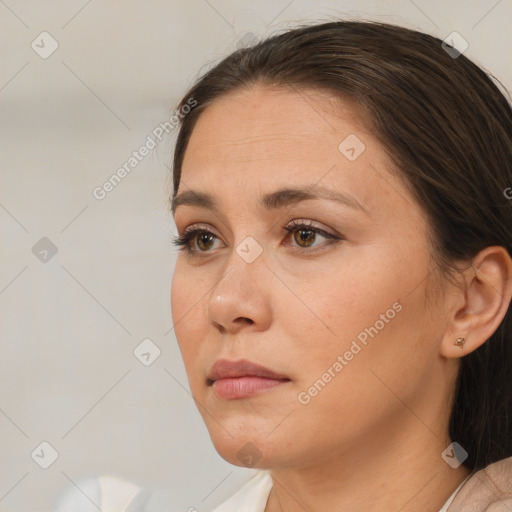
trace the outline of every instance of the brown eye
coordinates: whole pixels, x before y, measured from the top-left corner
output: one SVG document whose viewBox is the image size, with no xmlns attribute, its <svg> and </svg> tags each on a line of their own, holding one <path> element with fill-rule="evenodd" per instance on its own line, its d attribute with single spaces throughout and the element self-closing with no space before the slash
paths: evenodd
<svg viewBox="0 0 512 512">
<path fill-rule="evenodd" d="M 214 239 L 215 238 L 213 234 L 206 232 L 199 232 L 196 237 L 197 245 L 201 251 L 207 251 L 211 246 Z"/>
<path fill-rule="evenodd" d="M 344 239 L 342 236 L 335 235 L 326 231 L 315 225 L 310 221 L 294 221 L 284 228 L 289 234 L 291 239 L 290 241 L 293 246 L 299 250 L 306 249 L 310 252 L 327 245 L 331 245 Z M 322 243 L 322 239 L 326 240 Z"/>
<path fill-rule="evenodd" d="M 306 249 L 310 252 L 314 251 L 318 247 L 330 245 L 345 239 L 341 236 L 335 235 L 315 226 L 311 223 L 297 222 L 293 222 L 283 228 L 290 235 L 285 238 L 293 237 L 292 245 L 299 250 Z M 177 246 L 191 256 L 199 256 L 206 255 L 213 252 L 216 241 L 220 242 L 220 239 L 212 232 L 207 229 L 199 227 L 195 227 L 187 230 L 183 235 L 174 238 L 173 244 Z M 326 240 L 322 243 L 317 243 L 323 239 Z"/>
<path fill-rule="evenodd" d="M 174 237 L 173 244 L 179 247 L 181 251 L 186 251 L 189 255 L 193 255 L 195 253 L 204 253 L 211 252 L 212 246 L 214 246 L 215 242 L 218 238 L 215 234 L 206 229 L 195 227 L 197 228 L 188 229 L 183 235 Z"/>
<path fill-rule="evenodd" d="M 298 245 L 302 247 L 308 247 L 314 243 L 316 238 L 316 233 L 311 230 L 298 230 L 294 232 L 294 238 Z"/>
</svg>

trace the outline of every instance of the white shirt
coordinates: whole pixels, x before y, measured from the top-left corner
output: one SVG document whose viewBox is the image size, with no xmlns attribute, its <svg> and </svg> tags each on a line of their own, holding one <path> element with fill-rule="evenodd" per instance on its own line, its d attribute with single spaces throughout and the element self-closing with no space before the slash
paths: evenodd
<svg viewBox="0 0 512 512">
<path fill-rule="evenodd" d="M 211 512 L 264 512 L 265 508 L 273 483 L 269 472 L 264 470 L 260 470 L 240 489 L 226 501 Z M 447 500 L 439 512 L 446 512 L 459 490 L 469 477 L 469 475 L 457 488 Z"/>
</svg>

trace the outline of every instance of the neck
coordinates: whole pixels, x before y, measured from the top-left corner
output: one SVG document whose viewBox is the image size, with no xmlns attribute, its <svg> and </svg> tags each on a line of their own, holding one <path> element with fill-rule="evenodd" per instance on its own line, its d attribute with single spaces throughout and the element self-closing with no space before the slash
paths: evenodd
<svg viewBox="0 0 512 512">
<path fill-rule="evenodd" d="M 441 454 L 451 442 L 447 435 L 437 435 L 413 417 L 401 434 L 391 438 L 388 428 L 364 437 L 372 441 L 352 443 L 353 448 L 346 450 L 333 450 L 328 454 L 321 454 L 311 464 L 282 468 L 271 469 L 273 487 L 264 512 L 313 512 L 329 510 L 335 512 L 380 512 L 384 510 L 399 510 L 403 512 L 438 512 L 453 492 L 468 475 L 470 471 L 462 465 L 455 470 L 442 459 Z"/>
</svg>

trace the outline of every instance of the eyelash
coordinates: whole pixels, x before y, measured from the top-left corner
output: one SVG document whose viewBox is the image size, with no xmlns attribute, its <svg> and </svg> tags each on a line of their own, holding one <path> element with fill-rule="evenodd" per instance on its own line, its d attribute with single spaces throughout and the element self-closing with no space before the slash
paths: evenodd
<svg viewBox="0 0 512 512">
<path fill-rule="evenodd" d="M 198 227 L 187 229 L 181 236 L 174 236 L 172 243 L 176 246 L 178 246 L 180 251 L 186 251 L 191 255 L 198 253 L 207 254 L 212 251 L 200 251 L 191 248 L 191 243 L 199 233 L 203 233 L 211 235 L 217 238 L 215 234 L 206 228 Z M 291 223 L 283 228 L 288 234 L 287 236 L 291 235 L 293 232 L 302 230 L 307 231 L 311 231 L 326 238 L 328 240 L 323 245 L 327 244 L 329 245 L 345 239 L 342 237 L 334 235 L 314 226 L 312 223 L 308 224 L 304 222 L 291 221 Z M 315 246 L 311 249 L 304 247 L 296 246 L 294 247 L 300 251 L 304 251 L 311 252 L 316 250 L 317 246 Z"/>
</svg>

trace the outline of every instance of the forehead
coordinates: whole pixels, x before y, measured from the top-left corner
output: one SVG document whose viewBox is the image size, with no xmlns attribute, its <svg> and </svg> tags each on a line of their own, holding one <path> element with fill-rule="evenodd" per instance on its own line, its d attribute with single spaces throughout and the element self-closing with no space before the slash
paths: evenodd
<svg viewBox="0 0 512 512">
<path fill-rule="evenodd" d="M 362 202 L 370 206 L 398 192 L 402 197 L 408 195 L 397 178 L 386 170 L 392 165 L 381 145 L 364 124 L 353 104 L 342 101 L 323 91 L 296 89 L 274 89 L 259 85 L 229 93 L 214 101 L 199 117 L 192 134 L 183 160 L 180 189 L 191 189 L 213 193 L 219 196 L 245 196 L 262 194 L 287 185 L 305 186 L 317 183 L 353 194 Z M 355 160 L 349 160 L 342 150 L 348 141 L 359 141 L 363 150 Z"/>
<path fill-rule="evenodd" d="M 245 163 L 258 161 L 265 162 L 301 161 L 305 158 L 332 161 L 340 156 L 338 146 L 350 133 L 366 131 L 354 110 L 348 104 L 342 103 L 324 91 L 291 89 L 277 89 L 259 85 L 230 93 L 216 100 L 200 115 L 189 142 L 183 165 L 187 171 L 195 163 L 212 163 L 216 161 L 227 161 Z"/>
</svg>

